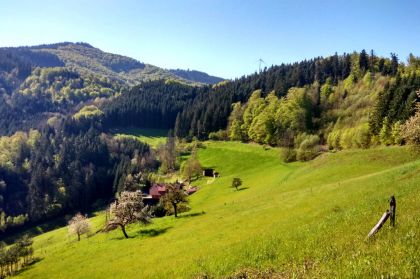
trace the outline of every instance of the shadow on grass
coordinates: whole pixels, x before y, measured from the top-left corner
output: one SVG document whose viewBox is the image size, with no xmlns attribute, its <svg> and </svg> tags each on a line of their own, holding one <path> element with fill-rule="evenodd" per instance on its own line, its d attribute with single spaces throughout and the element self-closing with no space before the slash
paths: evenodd
<svg viewBox="0 0 420 279">
<path fill-rule="evenodd" d="M 27 235 L 32 238 L 44 233 L 67 226 L 69 219 L 76 213 L 71 213 L 59 216 L 42 221 L 34 223 L 28 223 L 21 227 L 16 228 L 1 234 L 0 235 L 0 241 L 4 241 L 5 243 L 9 245 L 13 243 L 18 239 L 24 235 Z M 94 211 L 87 214 L 89 218 L 97 216 L 99 211 L 105 210 L 108 203 L 107 201 L 101 203 L 96 207 Z"/>
<path fill-rule="evenodd" d="M 129 234 L 128 233 L 128 238 L 125 237 L 122 233 L 121 231 L 121 236 L 117 236 L 109 238 L 111 240 L 124 240 L 136 238 L 137 237 Z"/>
<path fill-rule="evenodd" d="M 156 229 L 143 229 L 138 232 L 138 236 L 139 235 L 147 237 L 155 237 L 164 233 L 168 231 L 168 230 L 173 227 L 164 227 L 166 228 Z"/>
<path fill-rule="evenodd" d="M 211 169 L 216 170 L 217 166 L 212 165 L 210 166 L 205 166 L 201 167 L 204 169 L 202 170 L 207 169 Z"/>
<path fill-rule="evenodd" d="M 15 271 L 11 277 L 14 276 L 15 276 L 31 269 L 33 265 L 34 265 L 42 260 L 40 257 L 33 258 L 31 262 L 27 264 L 23 267 L 16 271 Z"/>
<path fill-rule="evenodd" d="M 193 213 L 185 214 L 182 215 L 177 217 L 178 219 L 183 218 L 189 218 L 199 216 L 206 214 L 203 210 L 202 212 L 197 212 Z"/>
<path fill-rule="evenodd" d="M 242 191 L 250 188 L 248 187 L 242 187 L 237 190 L 238 191 Z"/>
<path fill-rule="evenodd" d="M 67 225 L 67 221 L 62 217 L 59 217 L 54 219 L 43 222 L 32 224 L 29 223 L 21 228 L 14 230 L 9 231 L 0 236 L 0 240 L 4 242 L 9 245 L 13 243 L 18 239 L 24 235 L 28 235 L 31 238 L 44 233 L 63 227 Z"/>
</svg>

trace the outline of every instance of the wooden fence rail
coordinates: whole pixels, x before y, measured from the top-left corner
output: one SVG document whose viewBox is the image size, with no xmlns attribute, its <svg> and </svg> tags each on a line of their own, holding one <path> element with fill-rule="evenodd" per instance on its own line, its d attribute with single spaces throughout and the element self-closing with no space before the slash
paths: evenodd
<svg viewBox="0 0 420 279">
<path fill-rule="evenodd" d="M 391 196 L 389 202 L 390 200 L 390 209 L 385 212 L 380 219 L 376 225 L 372 228 L 367 237 L 367 239 L 368 239 L 377 233 L 389 218 L 390 220 L 390 224 L 393 228 L 395 226 L 396 208 L 396 201 L 394 196 Z"/>
</svg>

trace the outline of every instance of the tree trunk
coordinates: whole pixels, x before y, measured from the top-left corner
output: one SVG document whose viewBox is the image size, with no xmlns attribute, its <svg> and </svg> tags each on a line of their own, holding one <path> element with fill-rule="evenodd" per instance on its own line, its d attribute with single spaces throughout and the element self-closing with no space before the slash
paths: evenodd
<svg viewBox="0 0 420 279">
<path fill-rule="evenodd" d="M 174 210 L 175 218 L 177 218 L 177 205 L 175 204 L 173 204 Z"/>
<path fill-rule="evenodd" d="M 78 235 L 78 241 L 80 241 L 80 234 L 78 232 L 77 237 Z"/>
<path fill-rule="evenodd" d="M 126 239 L 128 239 L 129 238 L 126 232 L 125 227 L 124 225 L 120 225 L 122 231 Z"/>
</svg>

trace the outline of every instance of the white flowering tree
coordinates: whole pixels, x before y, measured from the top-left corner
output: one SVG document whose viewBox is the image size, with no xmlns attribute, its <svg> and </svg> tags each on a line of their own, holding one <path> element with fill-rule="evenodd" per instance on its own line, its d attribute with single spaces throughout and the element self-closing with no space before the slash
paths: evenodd
<svg viewBox="0 0 420 279">
<path fill-rule="evenodd" d="M 88 233 L 90 230 L 91 226 L 88 218 L 79 213 L 78 213 L 69 221 L 68 225 L 69 233 L 75 235 L 77 235 L 78 239 L 79 242 L 80 240 L 81 235 Z"/>
<path fill-rule="evenodd" d="M 110 210 L 111 218 L 107 225 L 107 230 L 113 230 L 111 229 L 121 228 L 125 238 L 129 238 L 126 232 L 126 226 L 130 224 L 135 223 L 147 224 L 151 223 L 151 215 L 149 207 L 144 205 L 142 199 L 142 195 L 140 191 L 131 192 L 129 191 L 123 191 L 117 201 L 110 205 Z"/>
</svg>

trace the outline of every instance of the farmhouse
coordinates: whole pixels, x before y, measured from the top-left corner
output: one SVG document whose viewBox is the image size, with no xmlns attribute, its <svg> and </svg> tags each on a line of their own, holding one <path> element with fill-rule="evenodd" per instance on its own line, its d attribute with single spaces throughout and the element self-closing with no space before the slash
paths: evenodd
<svg viewBox="0 0 420 279">
<path fill-rule="evenodd" d="M 167 190 L 166 189 L 166 185 L 163 183 L 156 183 L 158 184 L 153 184 L 149 191 L 149 195 L 153 198 L 151 199 L 160 199 L 161 196 L 165 194 Z"/>
<path fill-rule="evenodd" d="M 157 204 L 162 196 L 166 194 L 167 190 L 166 183 L 154 183 L 149 190 L 148 194 L 143 195 L 143 199 L 146 204 Z M 196 187 L 188 187 L 185 183 L 176 181 L 178 182 L 175 182 L 180 189 L 184 189 L 187 194 L 190 195 L 196 192 L 199 189 Z"/>
</svg>

